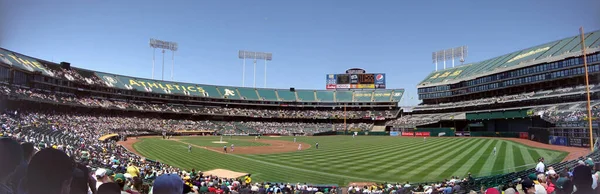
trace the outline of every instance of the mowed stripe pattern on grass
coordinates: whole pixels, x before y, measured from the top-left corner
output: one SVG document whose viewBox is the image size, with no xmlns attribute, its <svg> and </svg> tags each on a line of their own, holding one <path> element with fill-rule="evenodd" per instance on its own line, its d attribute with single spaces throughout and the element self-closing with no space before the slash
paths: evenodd
<svg viewBox="0 0 600 194">
<path fill-rule="evenodd" d="M 391 182 L 409 181 L 413 182 L 432 181 L 442 180 L 451 176 L 465 176 L 469 171 L 475 176 L 480 176 L 510 172 L 534 167 L 537 157 L 545 157 L 548 163 L 561 161 L 568 153 L 528 147 L 522 144 L 504 140 L 484 138 L 426 138 L 428 139 L 376 136 L 361 136 L 354 138 L 350 136 L 325 136 L 321 137 L 296 137 L 297 141 L 312 144 L 319 143 L 319 150 L 314 147 L 302 151 L 286 153 L 254 155 L 238 155 L 224 154 L 197 148 L 189 153 L 183 143 L 155 138 L 144 139 L 133 146 L 138 152 L 146 157 L 188 170 L 192 168 L 205 171 L 217 168 L 228 169 L 236 171 L 252 173 L 255 180 L 262 181 L 303 182 L 344 185 L 350 182 L 362 181 Z M 218 137 L 198 137 L 186 142 L 218 141 Z M 272 139 L 293 141 L 293 137 L 281 137 Z M 254 137 L 234 137 L 235 140 L 250 140 Z M 492 153 L 495 146 L 497 150 L 496 156 Z"/>
</svg>

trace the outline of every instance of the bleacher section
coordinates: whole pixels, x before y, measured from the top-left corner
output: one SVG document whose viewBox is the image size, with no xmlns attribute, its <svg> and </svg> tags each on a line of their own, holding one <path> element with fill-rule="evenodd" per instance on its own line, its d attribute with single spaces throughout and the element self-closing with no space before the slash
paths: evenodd
<svg viewBox="0 0 600 194">
<path fill-rule="evenodd" d="M 366 90 L 358 90 L 354 91 L 350 90 L 337 91 L 333 90 L 298 90 L 293 92 L 285 89 L 248 88 L 244 87 L 220 86 L 197 84 L 163 81 L 119 75 L 71 67 L 71 69 L 65 69 L 58 64 L 40 60 L 9 51 L 0 48 L 0 65 L 8 65 L 25 71 L 34 72 L 41 72 L 43 75 L 58 78 L 66 79 L 70 81 L 84 83 L 88 85 L 98 85 L 103 87 L 116 88 L 124 90 L 130 90 L 160 94 L 200 97 L 219 98 L 224 98 L 233 100 L 274 101 L 324 102 L 397 102 L 402 98 L 403 89 L 392 90 L 388 89 Z"/>
</svg>

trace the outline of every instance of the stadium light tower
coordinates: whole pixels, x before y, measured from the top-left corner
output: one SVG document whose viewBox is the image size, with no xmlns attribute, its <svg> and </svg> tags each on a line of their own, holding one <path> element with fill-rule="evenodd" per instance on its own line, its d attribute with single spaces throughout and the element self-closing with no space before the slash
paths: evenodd
<svg viewBox="0 0 600 194">
<path fill-rule="evenodd" d="M 272 53 L 260 52 L 249 51 L 239 50 L 238 54 L 238 58 L 243 60 L 243 63 L 242 86 L 245 86 L 245 73 L 246 59 L 253 59 L 254 69 L 254 76 L 253 81 L 254 79 L 253 87 L 256 87 L 256 68 L 257 60 L 264 60 L 264 86 L 266 89 L 267 85 L 267 81 L 266 83 L 267 77 L 267 61 L 272 61 Z"/>
<path fill-rule="evenodd" d="M 156 48 L 162 49 L 163 60 L 162 69 L 162 76 L 161 80 L 164 80 L 164 56 L 165 50 L 171 50 L 172 52 L 172 62 L 171 77 L 171 81 L 173 81 L 174 63 L 174 54 L 178 49 L 178 43 L 174 42 L 165 41 L 151 38 L 149 44 L 153 49 L 153 56 L 152 75 L 152 79 L 154 79 L 155 63 L 155 52 Z"/>
<path fill-rule="evenodd" d="M 455 48 L 440 50 L 432 53 L 432 60 L 435 65 L 435 70 L 438 71 L 438 62 L 443 62 L 443 68 L 446 69 L 446 61 L 450 60 L 451 62 L 452 60 L 452 67 L 455 67 L 455 58 L 459 58 L 461 64 L 464 62 L 467 55 L 467 46 L 461 46 Z"/>
</svg>

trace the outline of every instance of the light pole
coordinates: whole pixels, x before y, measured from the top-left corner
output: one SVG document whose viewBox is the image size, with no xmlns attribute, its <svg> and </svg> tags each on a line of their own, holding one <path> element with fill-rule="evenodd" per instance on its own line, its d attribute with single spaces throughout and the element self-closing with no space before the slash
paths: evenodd
<svg viewBox="0 0 600 194">
<path fill-rule="evenodd" d="M 266 83 L 267 77 L 267 61 L 272 61 L 272 53 L 261 52 L 247 51 L 241 50 L 239 51 L 238 52 L 238 58 L 243 60 L 242 86 L 244 87 L 245 85 L 245 68 L 246 64 L 245 62 L 247 58 L 253 59 L 254 70 L 253 71 L 254 74 L 253 79 L 253 87 L 256 87 L 256 70 L 257 60 L 264 60 L 265 65 L 264 68 L 264 86 L 266 89 L 267 85 Z"/>
<path fill-rule="evenodd" d="M 165 50 L 171 50 L 172 52 L 172 64 L 171 75 L 171 79 L 173 82 L 174 62 L 174 54 L 178 49 L 178 43 L 174 42 L 165 41 L 156 39 L 150 39 L 149 45 L 153 48 L 153 56 L 152 75 L 152 79 L 154 79 L 155 63 L 155 52 L 156 48 L 162 49 L 163 58 L 162 71 L 162 75 L 161 80 L 164 80 L 164 56 Z"/>
</svg>

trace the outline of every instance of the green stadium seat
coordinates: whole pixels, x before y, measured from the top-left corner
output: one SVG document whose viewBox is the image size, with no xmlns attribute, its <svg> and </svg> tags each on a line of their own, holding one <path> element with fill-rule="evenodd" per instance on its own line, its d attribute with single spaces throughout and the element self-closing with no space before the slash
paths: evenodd
<svg viewBox="0 0 600 194">
<path fill-rule="evenodd" d="M 317 90 L 319 91 L 316 91 L 317 98 L 319 101 L 326 102 L 333 102 L 334 100 L 334 95 L 333 91 Z"/>
<path fill-rule="evenodd" d="M 337 91 L 335 92 L 336 102 L 352 102 L 353 100 L 353 92 L 351 91 Z"/>
<path fill-rule="evenodd" d="M 274 89 L 259 89 L 257 88 L 258 93 L 260 98 L 262 98 L 262 100 L 277 101 L 278 99 Z"/>
<path fill-rule="evenodd" d="M 251 88 L 241 87 L 239 88 L 237 88 L 241 96 L 242 96 L 247 100 L 259 100 L 259 98 L 255 88 Z"/>
<path fill-rule="evenodd" d="M 354 102 L 372 102 L 373 92 L 375 91 L 354 91 L 354 98 L 353 96 Z"/>
<path fill-rule="evenodd" d="M 315 91 L 313 90 L 296 90 L 296 91 L 298 98 L 299 101 L 309 102 L 312 101 L 316 101 L 315 96 Z"/>
<path fill-rule="evenodd" d="M 279 96 L 279 100 L 284 101 L 296 101 L 296 93 L 288 90 L 277 90 L 278 96 Z"/>
</svg>

